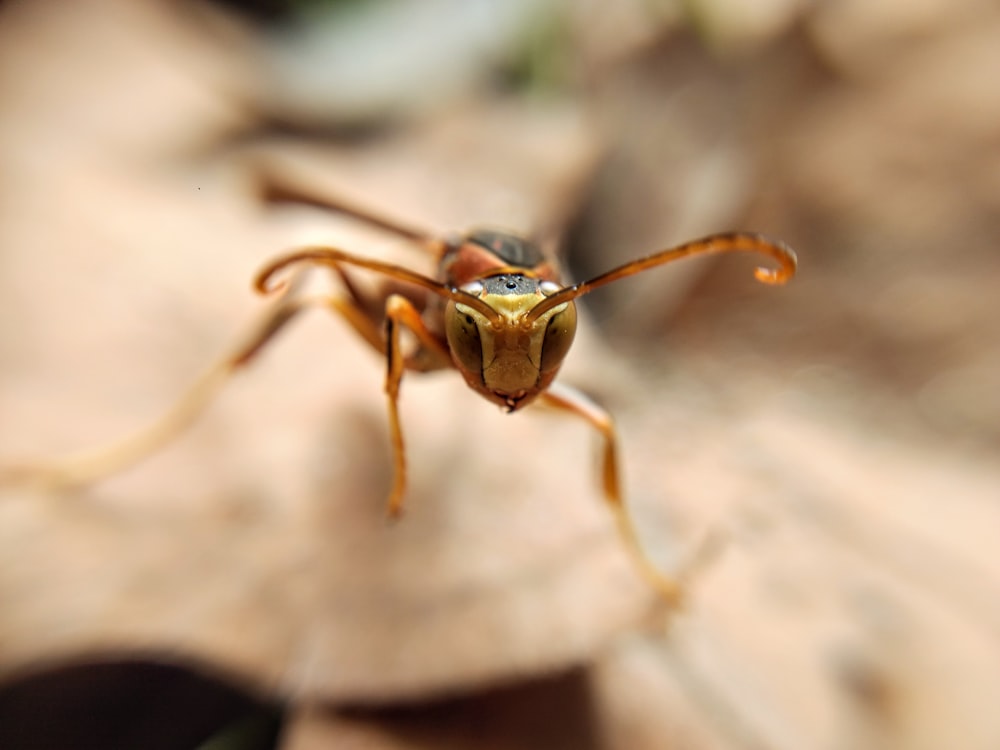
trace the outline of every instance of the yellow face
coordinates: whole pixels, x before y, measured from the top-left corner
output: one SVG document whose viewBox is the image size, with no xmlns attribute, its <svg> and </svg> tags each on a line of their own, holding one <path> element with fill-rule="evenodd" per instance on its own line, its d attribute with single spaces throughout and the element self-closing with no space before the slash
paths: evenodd
<svg viewBox="0 0 1000 750">
<path fill-rule="evenodd" d="M 484 278 L 466 285 L 462 289 L 484 301 L 498 313 L 498 321 L 491 321 L 474 308 L 449 300 L 445 313 L 446 334 L 455 364 L 470 386 L 489 399 L 513 411 L 528 403 L 551 383 L 570 347 L 576 330 L 576 310 L 572 301 L 559 305 L 529 323 L 527 313 L 541 301 L 561 288 L 556 284 L 518 273 L 507 273 Z"/>
</svg>

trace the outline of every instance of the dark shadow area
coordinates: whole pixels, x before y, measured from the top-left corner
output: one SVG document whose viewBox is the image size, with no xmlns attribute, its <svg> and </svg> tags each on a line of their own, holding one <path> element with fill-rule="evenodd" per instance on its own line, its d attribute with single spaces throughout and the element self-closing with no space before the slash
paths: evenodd
<svg viewBox="0 0 1000 750">
<path fill-rule="evenodd" d="M 410 704 L 404 707 L 380 708 L 358 707 L 332 710 L 341 722 L 377 725 L 380 733 L 392 735 L 408 746 L 442 748 L 512 748 L 556 750 L 597 750 L 603 746 L 588 671 L 582 668 L 558 674 L 495 688 L 464 696 Z"/>
<path fill-rule="evenodd" d="M 262 750 L 275 747 L 283 721 L 284 709 L 276 704 L 270 704 L 230 683 L 188 667 L 142 660 L 119 660 L 72 664 L 38 671 L 0 685 L 0 747 L 5 750 L 40 749 L 52 750 L 93 748 L 103 750 L 191 750 L 214 738 L 220 747 L 243 750 Z"/>
</svg>

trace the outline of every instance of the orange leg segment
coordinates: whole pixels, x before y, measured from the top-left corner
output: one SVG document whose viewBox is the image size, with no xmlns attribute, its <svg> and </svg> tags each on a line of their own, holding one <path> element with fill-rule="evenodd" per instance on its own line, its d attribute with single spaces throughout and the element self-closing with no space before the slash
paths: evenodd
<svg viewBox="0 0 1000 750">
<path fill-rule="evenodd" d="M 604 495 L 615 517 L 619 533 L 640 572 L 671 606 L 681 605 L 683 594 L 681 582 L 661 572 L 649 558 L 642 545 L 621 493 L 619 476 L 617 450 L 617 435 L 613 420 L 609 413 L 581 393 L 565 385 L 556 383 L 541 395 L 544 402 L 558 409 L 569 412 L 582 418 L 601 434 L 603 445 L 603 456 L 601 473 Z"/>
<path fill-rule="evenodd" d="M 144 430 L 109 446 L 51 461 L 0 468 L 0 484 L 30 485 L 50 490 L 60 490 L 96 482 L 140 461 L 178 436 L 201 414 L 232 375 L 252 360 L 301 311 L 317 301 L 297 297 L 290 291 L 282 296 L 267 312 L 229 356 L 216 363 L 199 378 L 168 412 Z"/>
<path fill-rule="evenodd" d="M 406 298 L 400 295 L 391 295 L 386 301 L 385 316 L 387 373 L 385 382 L 394 464 L 394 479 L 389 498 L 387 511 L 390 518 L 397 518 L 402 514 L 406 485 L 406 474 L 405 445 L 398 412 L 399 391 L 403 374 L 408 364 L 401 347 L 401 329 L 403 325 L 415 335 L 422 350 L 429 353 L 444 366 L 452 362 L 447 347 L 426 326 L 419 310 Z"/>
</svg>

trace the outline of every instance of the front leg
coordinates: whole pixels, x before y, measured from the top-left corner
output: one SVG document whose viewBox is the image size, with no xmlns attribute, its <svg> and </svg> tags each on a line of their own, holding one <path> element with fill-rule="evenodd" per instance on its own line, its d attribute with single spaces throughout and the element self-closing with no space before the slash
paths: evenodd
<svg viewBox="0 0 1000 750">
<path fill-rule="evenodd" d="M 385 310 L 385 350 L 387 365 L 385 386 L 388 402 L 388 411 L 394 463 L 394 479 L 388 502 L 388 517 L 395 518 L 402 514 L 406 485 L 406 470 L 405 447 L 398 411 L 399 391 L 404 370 L 411 367 L 415 362 L 414 357 L 429 355 L 443 366 L 452 362 L 446 345 L 426 327 L 420 312 L 408 298 L 395 294 L 387 298 Z M 420 346 L 417 352 L 408 359 L 402 353 L 400 336 L 402 326 L 408 328 L 416 337 Z"/>
<path fill-rule="evenodd" d="M 642 545 L 627 507 L 623 499 L 620 487 L 617 448 L 617 434 L 611 415 L 583 394 L 565 385 L 556 383 L 541 395 L 542 399 L 551 406 L 581 417 L 600 433 L 603 443 L 602 484 L 605 498 L 615 516 L 619 533 L 640 572 L 671 606 L 680 606 L 684 595 L 680 581 L 661 572 L 650 559 Z"/>
</svg>

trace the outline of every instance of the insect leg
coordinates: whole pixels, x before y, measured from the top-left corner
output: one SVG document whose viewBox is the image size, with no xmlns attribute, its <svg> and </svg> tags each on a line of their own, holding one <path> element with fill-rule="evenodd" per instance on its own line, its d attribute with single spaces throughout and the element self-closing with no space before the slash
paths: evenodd
<svg viewBox="0 0 1000 750">
<path fill-rule="evenodd" d="M 332 267 L 338 275 L 346 293 L 344 297 L 331 297 L 325 302 L 326 306 L 343 317 L 360 336 L 381 355 L 386 354 L 385 315 L 387 301 L 395 292 L 380 295 L 371 293 L 356 285 L 350 274 L 339 265 Z M 423 372 L 441 369 L 453 366 L 450 354 L 444 342 L 429 334 L 418 340 L 419 348 L 406 356 L 405 369 Z M 412 291 L 419 294 L 422 290 L 416 289 Z M 401 293 L 405 298 L 410 295 Z"/>
<path fill-rule="evenodd" d="M 421 347 L 421 351 L 429 353 L 433 358 L 447 363 L 451 362 L 447 347 L 425 325 L 420 312 L 408 298 L 393 293 L 386 301 L 385 316 L 385 326 L 386 340 L 384 349 L 387 361 L 385 388 L 388 402 L 388 410 L 394 462 L 394 479 L 388 502 L 388 514 L 391 519 L 397 517 L 402 513 L 406 484 L 406 471 L 405 448 L 398 410 L 399 393 L 403 372 L 409 365 L 408 359 L 403 356 L 400 337 L 402 325 L 410 330 L 416 337 Z"/>
<path fill-rule="evenodd" d="M 673 606 L 679 606 L 682 599 L 682 588 L 679 581 L 661 572 L 649 558 L 642 545 L 621 493 L 619 477 L 617 451 L 617 434 L 611 415 L 583 394 L 563 384 L 555 383 L 540 396 L 549 405 L 581 417 L 599 432 L 603 441 L 602 482 L 605 497 L 615 516 L 619 533 L 639 570 L 655 589 Z"/>
<path fill-rule="evenodd" d="M 171 441 L 194 421 L 233 374 L 248 363 L 303 309 L 317 304 L 318 299 L 298 297 L 292 290 L 281 296 L 231 354 L 207 370 L 166 414 L 146 429 L 115 444 L 99 449 L 44 463 L 23 465 L 0 469 L 0 484 L 26 484 L 53 490 L 88 484 L 109 476 L 139 461 Z"/>
<path fill-rule="evenodd" d="M 378 320 L 373 317 L 362 302 L 348 286 L 350 297 L 328 297 L 323 303 L 332 311 L 337 313 L 346 320 L 359 335 L 380 354 L 385 354 L 385 343 L 383 335 L 383 327 Z"/>
<path fill-rule="evenodd" d="M 445 248 L 443 243 L 430 232 L 346 201 L 310 182 L 304 175 L 296 176 L 290 168 L 279 169 L 261 164 L 259 188 L 261 200 L 271 204 L 295 204 L 315 207 L 347 216 L 366 224 L 415 242 L 439 258 Z"/>
</svg>

